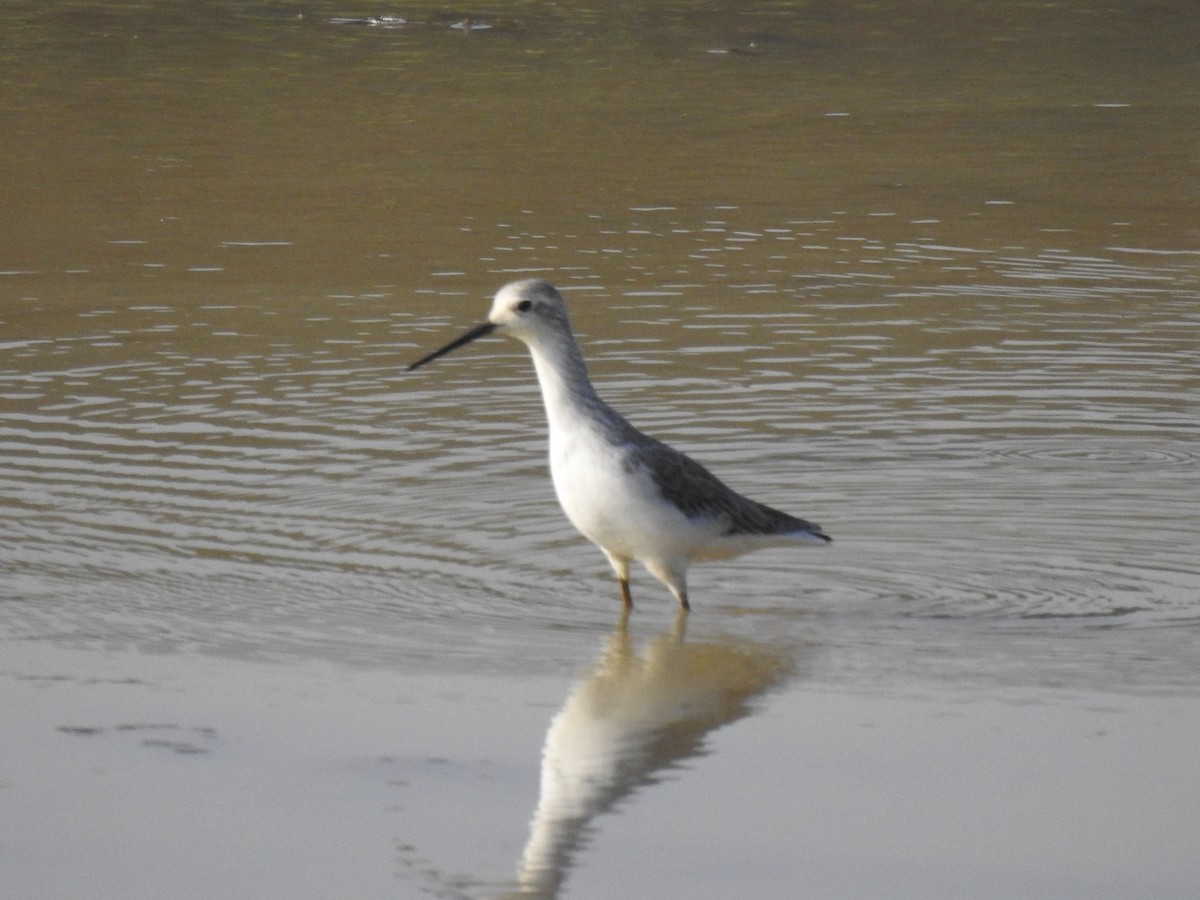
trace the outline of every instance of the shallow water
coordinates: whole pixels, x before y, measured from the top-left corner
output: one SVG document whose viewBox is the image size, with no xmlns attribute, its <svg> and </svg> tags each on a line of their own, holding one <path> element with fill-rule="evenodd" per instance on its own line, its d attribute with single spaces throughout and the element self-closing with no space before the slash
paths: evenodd
<svg viewBox="0 0 1200 900">
<path fill-rule="evenodd" d="M 733 616 L 752 634 L 746 613 L 761 613 L 768 633 L 869 635 L 888 644 L 930 640 L 930 623 L 1036 640 L 1053 628 L 1154 630 L 1128 641 L 1173 640 L 1171 626 L 1198 623 L 1192 511 L 1197 484 L 1195 331 L 1200 293 L 1188 255 L 1108 250 L 1105 257 L 1048 249 L 972 250 L 943 243 L 932 223 L 910 242 L 888 245 L 842 219 L 823 224 L 740 225 L 738 211 L 684 226 L 677 210 L 656 210 L 622 233 L 579 235 L 633 256 L 632 244 L 702 242 L 707 273 L 642 271 L 642 287 L 605 287 L 583 266 L 548 272 L 564 286 L 601 391 L 639 425 L 705 460 L 745 492 L 817 519 L 839 540 L 826 553 L 769 553 L 695 573 L 698 605 Z M 191 314 L 229 318 L 203 356 L 178 329 L 158 329 L 180 310 L 93 310 L 74 319 L 75 336 L 13 342 L 5 387 L 10 590 L 23 599 L 6 616 L 13 637 L 166 652 L 200 651 L 255 658 L 311 657 L 371 663 L 402 658 L 440 669 L 480 655 L 488 666 L 556 667 L 562 647 L 528 639 L 546 626 L 588 632 L 611 621 L 613 589 L 602 557 L 566 528 L 545 477 L 543 419 L 528 359 L 520 348 L 493 340 L 406 377 L 397 365 L 481 316 L 487 305 L 445 287 L 396 314 L 396 295 L 329 299 L 330 313 L 312 326 L 327 332 L 354 320 L 365 337 L 305 350 L 289 337 L 284 298 L 267 309 L 200 307 Z M 1190 684 L 1192 660 L 1151 655 L 1141 664 Z M 109 362 L 75 360 L 75 340 L 91 349 L 140 347 Z M 642 577 L 638 597 L 651 609 L 667 600 L 656 583 Z M 833 268 L 822 246 L 835 246 L 852 231 Z M 554 234 L 509 238 L 554 245 Z"/>
<path fill-rule="evenodd" d="M 0 754 L 0 852 L 19 896 L 614 896 L 1129 896 L 1190 896 L 1195 886 L 1196 731 L 1200 728 L 1200 569 L 1195 562 L 1200 406 L 1200 230 L 1196 223 L 1194 23 L 1184 4 L 1118 14 L 1083 4 L 850 8 L 772 4 L 695 12 L 689 5 L 480 7 L 493 29 L 463 34 L 439 8 L 404 10 L 427 25 L 403 30 L 329 24 L 357 9 L 229 3 L 179 10 L 174 4 L 18 4 L 0 50 L 14 138 L 1 146 L 12 226 L 0 238 L 0 688 L 11 734 Z M 695 455 L 743 492 L 820 522 L 836 539 L 827 550 L 766 553 L 693 570 L 686 636 L 662 587 L 639 571 L 628 632 L 602 555 L 568 529 L 546 478 L 541 404 L 524 349 L 499 339 L 476 344 L 409 376 L 402 366 L 480 319 L 499 284 L 530 273 L 560 284 L 601 394 L 639 426 Z"/>
</svg>

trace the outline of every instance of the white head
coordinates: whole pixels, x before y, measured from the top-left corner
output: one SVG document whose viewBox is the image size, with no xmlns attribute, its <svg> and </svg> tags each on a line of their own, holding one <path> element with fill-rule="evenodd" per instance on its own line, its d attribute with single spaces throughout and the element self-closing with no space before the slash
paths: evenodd
<svg viewBox="0 0 1200 900">
<path fill-rule="evenodd" d="M 550 282 L 539 278 L 508 283 L 496 293 L 488 318 L 489 322 L 509 335 L 528 344 L 536 343 L 540 337 L 570 333 L 570 327 L 564 301 L 560 293 Z"/>
<path fill-rule="evenodd" d="M 475 326 L 450 343 L 416 361 L 407 368 L 411 371 L 470 342 L 494 332 L 501 332 L 517 339 L 531 347 L 545 346 L 549 342 L 565 338 L 572 343 L 569 321 L 562 296 L 552 284 L 542 279 L 531 279 L 508 283 L 496 293 L 487 321 Z"/>
</svg>

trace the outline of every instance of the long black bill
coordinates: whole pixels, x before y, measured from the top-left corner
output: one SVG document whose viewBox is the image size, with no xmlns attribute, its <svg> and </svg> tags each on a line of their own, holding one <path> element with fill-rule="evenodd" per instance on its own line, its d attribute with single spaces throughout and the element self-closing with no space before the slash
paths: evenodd
<svg viewBox="0 0 1200 900">
<path fill-rule="evenodd" d="M 475 326 L 459 337 L 443 347 L 426 355 L 407 367 L 406 371 L 410 372 L 464 345 L 493 332 L 498 326 L 490 322 L 485 322 Z"/>
</svg>

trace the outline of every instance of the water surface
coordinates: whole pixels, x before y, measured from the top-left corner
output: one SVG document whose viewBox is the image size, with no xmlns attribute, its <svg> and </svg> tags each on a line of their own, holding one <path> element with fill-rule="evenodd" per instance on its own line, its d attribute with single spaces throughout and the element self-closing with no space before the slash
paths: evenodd
<svg viewBox="0 0 1200 900">
<path fill-rule="evenodd" d="M 1 44 L 6 228 L 0 236 L 0 678 L 11 734 L 0 756 L 0 854 L 20 896 L 705 896 L 1186 897 L 1194 891 L 1200 599 L 1194 506 L 1200 491 L 1200 228 L 1196 227 L 1196 24 L 1186 3 L 1115 11 L 1092 4 L 744 5 L 486 5 L 470 12 L 491 30 L 453 30 L 466 16 L 420 3 L 401 11 L 274 3 L 97 4 L 15 4 Z M 601 554 L 569 530 L 548 484 L 541 403 L 524 348 L 496 338 L 405 376 L 402 366 L 479 320 L 500 283 L 534 273 L 562 287 L 599 391 L 638 426 L 695 455 L 741 491 L 821 523 L 837 540 L 823 551 L 765 553 L 692 571 L 693 616 L 678 623 L 665 589 L 637 571 L 634 617 L 621 629 L 616 588 Z M 407 29 L 331 24 L 330 18 L 389 13 L 424 23 Z"/>
</svg>

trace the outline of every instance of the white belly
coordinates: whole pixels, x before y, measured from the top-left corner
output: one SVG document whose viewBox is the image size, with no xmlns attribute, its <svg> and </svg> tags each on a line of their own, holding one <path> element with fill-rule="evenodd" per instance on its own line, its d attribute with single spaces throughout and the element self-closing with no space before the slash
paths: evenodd
<svg viewBox="0 0 1200 900">
<path fill-rule="evenodd" d="M 552 478 L 559 501 L 569 520 L 582 535 L 616 555 L 637 560 L 689 557 L 700 547 L 712 540 L 720 526 L 691 521 L 672 505 L 665 502 L 647 472 L 639 468 L 630 469 L 623 465 L 622 451 L 594 433 L 573 434 L 569 437 L 552 433 L 550 458 Z"/>
</svg>

